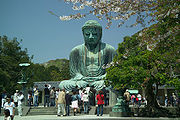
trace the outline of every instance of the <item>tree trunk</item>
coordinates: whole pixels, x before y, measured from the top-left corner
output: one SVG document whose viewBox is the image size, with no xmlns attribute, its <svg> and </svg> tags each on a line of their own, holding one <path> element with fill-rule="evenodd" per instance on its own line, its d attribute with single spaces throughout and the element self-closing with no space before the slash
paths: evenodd
<svg viewBox="0 0 180 120">
<path fill-rule="evenodd" d="M 153 87 L 152 84 L 148 84 L 145 89 L 145 91 L 147 102 L 147 106 L 140 112 L 139 116 L 154 117 L 158 117 L 162 116 L 163 117 L 168 116 L 170 115 L 169 111 L 159 106 L 156 99 L 156 96 L 153 91 Z"/>
<path fill-rule="evenodd" d="M 154 95 L 152 84 L 149 84 L 145 89 L 145 93 L 147 101 L 147 107 L 149 108 L 156 107 L 154 108 L 159 108 L 159 106 L 157 102 L 155 94 Z"/>
</svg>

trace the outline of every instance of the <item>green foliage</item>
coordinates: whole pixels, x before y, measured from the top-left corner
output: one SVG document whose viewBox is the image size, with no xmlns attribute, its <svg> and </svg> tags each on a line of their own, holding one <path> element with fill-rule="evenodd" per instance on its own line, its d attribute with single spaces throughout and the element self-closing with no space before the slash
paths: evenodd
<svg viewBox="0 0 180 120">
<path fill-rule="evenodd" d="M 173 86 L 180 90 L 180 77 L 179 79 L 180 73 L 180 65 L 179 67 L 180 61 L 180 41 L 178 29 L 179 29 L 179 23 L 178 19 L 167 16 L 160 22 L 151 26 L 151 27 L 145 29 L 137 33 L 130 37 L 125 37 L 123 42 L 119 44 L 117 51 L 119 55 L 114 58 L 114 63 L 118 62 L 120 64 L 116 64 L 107 69 L 107 79 L 111 81 L 108 83 L 118 89 L 127 87 L 128 88 L 138 88 L 145 87 L 148 85 L 154 85 L 152 84 L 160 85 Z M 138 35 L 141 33 L 142 35 Z"/>
<path fill-rule="evenodd" d="M 55 60 L 51 60 L 46 63 L 44 63 L 44 66 L 49 69 L 52 68 L 52 65 L 55 69 L 55 71 L 52 71 L 51 75 L 52 75 L 53 78 L 53 75 L 55 75 L 54 78 L 55 81 L 59 81 L 67 79 L 68 79 L 72 78 L 70 77 L 69 66 L 69 60 L 65 59 L 57 59 Z"/>
<path fill-rule="evenodd" d="M 30 68 L 29 66 L 26 72 L 28 77 L 29 75 L 29 79 L 27 85 L 28 89 L 29 87 L 33 87 L 33 83 L 35 82 L 48 81 L 61 81 L 66 79 L 70 79 L 69 68 L 69 60 L 63 59 L 59 59 L 55 60 L 51 60 L 43 64 L 35 64 L 31 63 Z"/>
<path fill-rule="evenodd" d="M 27 85 L 26 83 L 27 88 L 33 87 L 34 83 L 34 82 L 47 81 L 60 81 L 66 79 L 70 79 L 69 68 L 69 60 L 65 59 L 62 59 L 52 60 L 44 64 L 35 64 L 31 62 L 32 57 L 29 57 L 27 53 L 27 49 L 23 50 L 22 49 L 19 43 L 15 37 L 13 40 L 7 40 L 9 39 L 5 36 L 1 37 L 0 35 L 0 93 L 2 90 L 6 90 L 8 94 L 13 94 L 16 89 L 17 89 L 21 90 L 22 85 L 18 84 L 17 82 L 21 80 L 22 74 L 21 76 L 22 70 L 25 72 L 25 76 L 27 80 Z M 21 63 L 30 63 L 30 66 L 23 68 L 18 65 Z"/>
<path fill-rule="evenodd" d="M 0 36 L 0 81 L 1 89 L 11 93 L 12 92 L 16 89 L 21 87 L 16 83 L 19 81 L 20 73 L 21 70 L 19 66 L 20 63 L 29 62 L 30 62 L 30 59 L 27 53 L 27 50 L 22 50 L 20 44 L 15 37 L 13 40 L 9 40 L 7 36 Z"/>
<path fill-rule="evenodd" d="M 26 73 L 29 78 L 27 85 L 27 87 L 33 87 L 34 83 L 33 85 L 34 82 L 47 81 L 51 81 L 50 75 L 48 71 L 47 71 L 43 65 L 39 64 L 35 64 L 31 63 L 31 64 L 27 69 Z"/>
</svg>

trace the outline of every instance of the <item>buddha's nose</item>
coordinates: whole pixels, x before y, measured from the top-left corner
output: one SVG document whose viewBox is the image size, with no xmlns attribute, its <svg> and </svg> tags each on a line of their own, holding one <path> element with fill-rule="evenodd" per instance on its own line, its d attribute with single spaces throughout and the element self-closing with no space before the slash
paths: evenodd
<svg viewBox="0 0 180 120">
<path fill-rule="evenodd" d="M 94 38 L 92 34 L 92 32 L 89 37 L 90 38 Z"/>
</svg>

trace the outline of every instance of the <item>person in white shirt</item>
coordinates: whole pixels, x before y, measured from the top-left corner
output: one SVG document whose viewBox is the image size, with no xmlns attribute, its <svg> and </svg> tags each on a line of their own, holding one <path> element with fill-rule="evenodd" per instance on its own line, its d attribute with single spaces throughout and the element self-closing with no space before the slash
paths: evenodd
<svg viewBox="0 0 180 120">
<path fill-rule="evenodd" d="M 11 120 L 13 120 L 15 113 L 15 106 L 14 102 L 11 102 L 11 100 L 8 96 L 7 101 L 4 105 L 4 109 L 6 110 L 7 108 L 10 112 L 10 114 Z"/>
<path fill-rule="evenodd" d="M 18 115 L 21 116 L 22 116 L 22 101 L 24 98 L 24 96 L 21 91 L 18 96 Z"/>
<path fill-rule="evenodd" d="M 89 97 L 86 90 L 84 90 L 83 93 L 84 93 L 82 97 L 82 99 L 84 106 L 84 113 L 87 114 L 88 112 L 89 101 Z"/>
<path fill-rule="evenodd" d="M 18 92 L 20 91 L 16 90 L 16 93 L 15 91 L 13 99 L 14 101 L 15 107 L 19 106 L 18 105 Z"/>
<path fill-rule="evenodd" d="M 7 96 L 6 91 L 3 91 L 2 95 L 0 96 L 2 97 L 1 100 L 2 98 L 1 106 L 3 109 L 5 102 L 6 104 L 6 100 Z"/>
<path fill-rule="evenodd" d="M 90 89 L 90 87 L 88 83 L 85 89 L 88 95 L 89 95 Z"/>
<path fill-rule="evenodd" d="M 37 107 L 38 105 L 39 92 L 39 91 L 37 84 L 33 90 L 34 96 L 33 103 L 34 101 L 34 106 Z"/>
<path fill-rule="evenodd" d="M 83 88 L 81 87 L 79 90 L 79 95 L 81 98 L 82 99 L 83 92 Z"/>
<path fill-rule="evenodd" d="M 50 106 L 55 106 L 55 97 L 56 99 L 55 87 L 52 87 L 51 91 L 50 92 Z"/>
<path fill-rule="evenodd" d="M 55 95 L 55 102 L 57 108 L 58 106 L 58 96 L 60 92 L 59 88 L 58 90 L 57 88 Z"/>
</svg>

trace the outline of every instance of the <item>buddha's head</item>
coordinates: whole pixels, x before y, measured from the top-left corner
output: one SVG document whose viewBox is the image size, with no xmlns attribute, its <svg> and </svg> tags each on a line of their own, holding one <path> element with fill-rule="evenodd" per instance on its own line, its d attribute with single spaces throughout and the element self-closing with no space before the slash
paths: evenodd
<svg viewBox="0 0 180 120">
<path fill-rule="evenodd" d="M 89 20 L 86 22 L 85 23 L 82 28 L 84 38 L 85 44 L 96 45 L 101 42 L 102 32 L 102 27 L 97 21 L 93 20 Z"/>
</svg>

